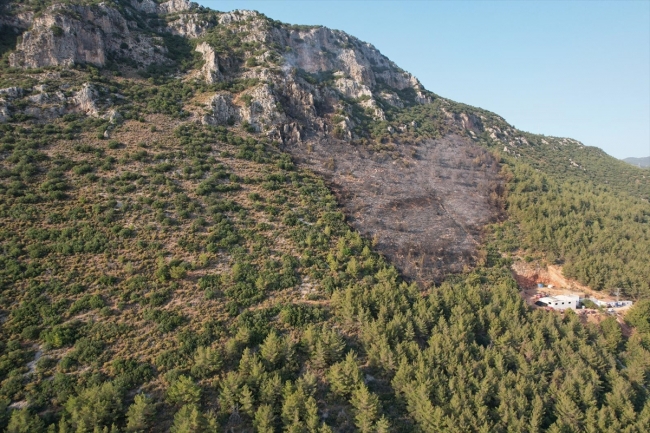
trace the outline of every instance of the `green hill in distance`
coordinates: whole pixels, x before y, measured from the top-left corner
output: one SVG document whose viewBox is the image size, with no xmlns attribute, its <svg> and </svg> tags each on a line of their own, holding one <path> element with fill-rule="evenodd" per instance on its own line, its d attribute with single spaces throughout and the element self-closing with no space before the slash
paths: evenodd
<svg viewBox="0 0 650 433">
<path fill-rule="evenodd" d="M 650 167 L 650 157 L 639 158 L 635 158 L 629 157 L 631 158 L 626 158 L 622 160 L 628 163 L 641 168 L 645 168 Z"/>
</svg>

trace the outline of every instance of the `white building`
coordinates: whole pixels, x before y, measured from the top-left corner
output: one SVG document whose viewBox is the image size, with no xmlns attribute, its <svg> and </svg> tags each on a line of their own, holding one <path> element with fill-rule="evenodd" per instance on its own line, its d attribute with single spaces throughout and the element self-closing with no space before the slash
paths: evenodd
<svg viewBox="0 0 650 433">
<path fill-rule="evenodd" d="M 579 305 L 579 296 L 567 295 L 559 295 L 555 296 L 544 297 L 540 298 L 536 304 L 542 306 L 549 307 L 553 309 L 560 310 L 564 310 L 570 308 L 574 309 L 578 309 Z"/>
</svg>

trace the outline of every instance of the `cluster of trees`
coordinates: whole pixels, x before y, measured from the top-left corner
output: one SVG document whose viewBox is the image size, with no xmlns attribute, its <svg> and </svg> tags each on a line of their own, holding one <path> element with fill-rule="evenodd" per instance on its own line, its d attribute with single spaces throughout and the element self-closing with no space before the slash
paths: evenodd
<svg viewBox="0 0 650 433">
<path fill-rule="evenodd" d="M 507 176 L 510 180 L 507 199 L 509 216 L 518 224 L 518 238 L 516 242 L 502 242 L 502 250 L 521 248 L 544 252 L 548 261 L 562 263 L 564 274 L 598 290 L 611 290 L 621 287 L 627 295 L 637 299 L 650 297 L 650 275 L 648 271 L 647 258 L 650 254 L 650 208 L 645 201 L 623 193 L 615 192 L 609 187 L 580 182 L 556 182 L 550 177 L 524 164 L 509 165 Z M 509 230 L 498 229 L 498 239 L 507 240 Z"/>
<path fill-rule="evenodd" d="M 516 285 L 502 263 L 447 280 L 424 296 L 417 286 L 401 282 L 395 269 L 381 265 L 369 275 L 332 292 L 332 318 L 313 316 L 305 326 L 269 321 L 279 310 L 243 314 L 235 320 L 224 344 L 209 336 L 210 346 L 195 345 L 188 358 L 175 368 L 163 368 L 166 392 L 155 397 L 139 394 L 129 400 L 126 391 L 151 378 L 151 369 L 133 362 L 113 361 L 113 376 L 57 374 L 48 390 L 62 404 L 58 417 L 42 419 L 30 409 L 13 410 L 7 420 L 7 431 L 45 431 L 48 424 L 59 431 L 90 431 L 97 426 L 108 431 L 135 431 L 149 429 L 161 414 L 173 414 L 166 425 L 170 431 L 206 431 L 253 426 L 256 431 L 295 431 L 324 432 L 336 430 L 370 432 L 405 431 L 576 431 L 646 431 L 650 426 L 650 402 L 647 394 L 650 352 L 650 309 L 642 302 L 630 314 L 630 323 L 638 327 L 634 337 L 624 338 L 615 319 L 607 319 L 599 325 L 583 325 L 573 312 L 562 315 L 530 311 L 518 295 Z"/>
</svg>

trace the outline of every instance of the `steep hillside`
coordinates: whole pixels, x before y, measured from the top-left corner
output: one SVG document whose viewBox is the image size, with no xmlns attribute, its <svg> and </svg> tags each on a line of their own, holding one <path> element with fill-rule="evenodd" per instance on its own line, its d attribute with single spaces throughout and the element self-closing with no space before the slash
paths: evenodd
<svg viewBox="0 0 650 433">
<path fill-rule="evenodd" d="M 12 432 L 172 431 L 177 432 L 256 431 L 262 432 L 617 431 L 643 432 L 650 430 L 650 304 L 643 300 L 628 314 L 632 337 L 624 337 L 615 318 L 584 325 L 576 314 L 554 314 L 527 308 L 509 271 L 514 256 L 522 253 L 562 265 L 574 277 L 603 291 L 618 285 L 637 299 L 650 298 L 647 266 L 650 244 L 650 185 L 643 172 L 569 139 L 536 136 L 518 131 L 496 115 L 436 96 L 370 45 L 338 30 L 282 24 L 253 11 L 214 12 L 183 0 L 43 1 L 0 1 L 0 222 L 0 430 Z"/>
<path fill-rule="evenodd" d="M 447 270 L 459 271 L 473 262 L 482 226 L 497 219 L 500 211 L 495 198 L 502 186 L 497 174 L 498 168 L 493 157 L 466 138 L 427 140 L 380 139 L 374 147 L 357 141 L 363 140 L 371 123 L 385 121 L 388 108 L 430 104 L 436 97 L 424 90 L 415 77 L 401 70 L 371 46 L 346 34 L 324 28 L 306 28 L 281 25 L 255 12 L 214 13 L 184 2 L 173 2 L 171 6 L 156 6 L 148 1 L 133 2 L 128 6 L 120 3 L 123 13 L 104 4 L 95 7 L 81 6 L 53 7 L 42 11 L 8 58 L 12 67 L 43 67 L 85 63 L 122 70 L 137 66 L 155 74 L 175 64 L 188 72 L 182 92 L 164 100 L 171 114 L 212 126 L 238 125 L 283 144 L 288 151 L 326 178 L 351 216 L 362 222 L 354 226 L 369 238 L 377 238 L 377 248 L 392 259 L 406 275 L 423 281 L 441 278 Z M 28 96 L 23 88 L 5 99 L 4 112 L 48 118 L 64 115 L 74 105 L 94 116 L 109 116 L 112 111 L 124 114 L 119 93 L 82 82 L 71 99 L 31 89 Z M 369 194 L 370 170 L 380 170 L 381 181 Z M 406 125 L 385 128 L 401 133 L 420 128 L 416 121 Z M 164 20 L 153 20 L 145 13 L 160 12 Z M 194 78 L 206 83 L 199 88 L 187 81 Z M 30 98 L 31 105 L 20 111 L 20 103 Z M 182 82 L 172 81 L 169 86 L 181 88 Z M 364 163 L 374 157 L 376 166 Z M 428 171 L 413 170 L 420 165 Z M 15 14 L 21 19 L 27 12 Z M 103 106 L 97 104 L 101 95 Z"/>
</svg>

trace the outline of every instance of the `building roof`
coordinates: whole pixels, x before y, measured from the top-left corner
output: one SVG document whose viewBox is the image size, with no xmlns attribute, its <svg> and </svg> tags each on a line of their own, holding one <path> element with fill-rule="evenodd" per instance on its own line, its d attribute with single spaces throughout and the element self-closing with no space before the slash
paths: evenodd
<svg viewBox="0 0 650 433">
<path fill-rule="evenodd" d="M 579 300 L 579 296 L 567 295 L 556 295 L 558 296 L 553 296 L 543 297 L 538 300 L 544 303 L 549 304 L 559 302 L 565 302 L 569 303 L 574 302 L 577 304 Z"/>
<path fill-rule="evenodd" d="M 560 301 L 570 301 L 579 300 L 579 296 L 575 295 L 559 295 L 551 297 Z"/>
</svg>

